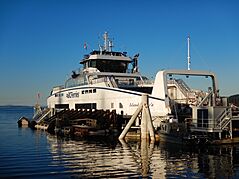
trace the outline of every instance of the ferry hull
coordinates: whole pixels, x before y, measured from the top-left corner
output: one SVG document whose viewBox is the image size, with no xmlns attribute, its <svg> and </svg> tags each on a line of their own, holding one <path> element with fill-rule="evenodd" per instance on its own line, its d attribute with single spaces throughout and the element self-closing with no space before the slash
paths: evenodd
<svg viewBox="0 0 239 179">
<path fill-rule="evenodd" d="M 82 108 L 95 109 L 112 110 L 116 110 L 116 113 L 122 115 L 127 116 L 131 116 L 137 109 L 141 102 L 141 97 L 143 93 L 123 89 L 106 87 L 92 86 L 81 86 L 83 87 L 71 88 L 62 90 L 52 95 L 48 98 L 47 103 L 49 108 L 62 109 L 78 109 Z M 168 113 L 165 110 L 165 104 L 164 100 L 153 96 L 149 96 L 149 105 L 152 116 L 164 116 Z"/>
</svg>

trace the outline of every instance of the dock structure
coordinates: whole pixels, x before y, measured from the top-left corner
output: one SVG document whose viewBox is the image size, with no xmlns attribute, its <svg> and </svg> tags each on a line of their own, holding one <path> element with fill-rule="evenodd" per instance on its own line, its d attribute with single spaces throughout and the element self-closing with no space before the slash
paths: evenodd
<svg viewBox="0 0 239 179">
<path fill-rule="evenodd" d="M 216 75 L 212 72 L 188 70 L 165 70 L 158 73 L 155 80 L 160 88 L 161 96 L 165 96 L 165 105 L 171 109 L 172 118 L 166 119 L 160 125 L 160 130 L 159 134 L 161 139 L 164 138 L 166 142 L 169 141 L 182 141 L 190 139 L 195 140 L 195 142 L 200 141 L 204 144 L 213 144 L 234 143 L 239 142 L 239 120 L 238 111 L 232 111 L 232 107 L 228 102 L 227 97 L 223 97 L 219 95 L 219 90 Z M 208 79 L 208 90 L 190 88 L 182 79 L 185 78 L 197 78 Z M 184 126 L 180 132 L 180 125 L 184 125 Z M 173 126 L 176 126 L 174 131 Z M 187 132 L 182 132 L 184 130 Z"/>
<path fill-rule="evenodd" d="M 45 130 L 51 133 L 61 134 L 66 135 L 64 134 L 69 134 L 81 136 L 88 135 L 89 131 L 95 131 L 99 130 L 108 131 L 112 130 L 117 129 L 119 125 L 116 120 L 117 116 L 115 110 L 111 111 L 108 110 L 104 111 L 105 110 L 85 109 L 71 110 L 67 109 L 57 112 L 53 115 L 52 116 L 48 116 L 45 114 L 49 114 L 50 109 L 46 109 L 45 112 L 43 110 L 42 115 L 39 115 L 39 118 L 34 120 L 36 129 L 40 129 Z"/>
<path fill-rule="evenodd" d="M 143 94 L 141 99 L 141 103 L 131 118 L 127 124 L 119 137 L 120 140 L 124 139 L 127 133 L 135 121 L 139 116 L 140 112 L 142 114 L 141 119 L 140 132 L 141 130 L 141 139 L 149 139 L 149 135 L 150 137 L 150 138 L 153 142 L 155 139 L 154 129 L 153 127 L 152 120 L 149 108 L 148 101 L 148 96 L 147 94 Z"/>
<path fill-rule="evenodd" d="M 117 115 L 115 110 L 110 111 L 110 110 L 83 109 L 72 110 L 66 109 L 55 112 L 51 109 L 47 108 L 39 112 L 41 113 L 36 113 L 33 118 L 31 122 L 29 121 L 31 127 L 36 129 L 45 130 L 51 133 L 60 134 L 70 134 L 80 136 L 86 136 L 95 133 L 96 135 L 108 131 L 115 131 L 115 129 L 120 130 L 126 119 L 122 120 L 122 116 Z M 119 139 L 123 139 L 126 135 L 131 127 L 132 127 L 133 123 L 137 123 L 138 127 L 140 124 L 140 138 L 155 141 L 155 133 L 150 112 L 148 101 L 148 94 L 143 94 L 141 98 L 141 103 L 138 108 L 133 115 L 119 137 Z"/>
</svg>

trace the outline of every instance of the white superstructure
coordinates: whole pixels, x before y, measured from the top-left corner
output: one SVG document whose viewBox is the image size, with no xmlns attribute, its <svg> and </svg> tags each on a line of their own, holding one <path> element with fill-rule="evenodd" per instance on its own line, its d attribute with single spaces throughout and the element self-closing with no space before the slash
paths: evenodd
<svg viewBox="0 0 239 179">
<path fill-rule="evenodd" d="M 126 52 L 120 52 L 112 51 L 113 44 L 111 40 L 109 40 L 107 32 L 104 35 L 104 47 L 100 46 L 100 49 L 92 51 L 89 55 L 85 55 L 81 62 L 84 68 L 76 72 L 74 71 L 71 77 L 66 81 L 64 86 L 54 87 L 47 101 L 48 108 L 52 108 L 56 110 L 61 109 L 77 109 L 81 108 L 92 109 L 116 110 L 117 113 L 126 116 L 132 115 L 140 103 L 142 93 L 150 94 L 149 98 L 149 102 L 152 116 L 164 116 L 170 113 L 170 109 L 165 106 L 165 97 L 160 96 L 158 92 L 152 94 L 153 88 L 157 88 L 150 80 L 139 73 L 137 64 L 138 54 L 132 58 L 128 57 Z M 131 69 L 128 68 L 131 64 Z"/>
<path fill-rule="evenodd" d="M 50 95 L 47 100 L 48 108 L 55 110 L 55 111 L 63 109 L 92 109 L 115 110 L 117 114 L 121 114 L 125 117 L 130 117 L 135 112 L 141 101 L 141 97 L 143 93 L 147 93 L 149 96 L 149 104 L 151 115 L 153 119 L 154 126 L 159 126 L 157 119 L 160 121 L 171 116 L 180 120 L 180 111 L 185 110 L 192 109 L 193 106 L 204 105 L 211 101 L 215 102 L 218 95 L 215 75 L 209 72 L 195 71 L 189 69 L 187 70 L 171 70 L 159 71 L 155 77 L 155 81 L 151 81 L 147 78 L 139 73 L 138 66 L 138 54 L 132 58 L 128 57 L 126 52 L 120 52 L 112 51 L 113 44 L 111 40 L 109 40 L 107 32 L 104 35 L 104 47 L 100 46 L 100 49 L 92 51 L 89 55 L 85 55 L 81 62 L 84 68 L 76 72 L 74 70 L 72 75 L 65 83 L 65 85 L 53 88 Z M 208 95 L 212 92 L 192 89 L 181 79 L 172 78 L 175 75 L 212 77 L 213 96 L 213 100 L 209 99 Z M 192 111 L 183 113 L 182 121 L 187 117 L 192 117 Z"/>
</svg>

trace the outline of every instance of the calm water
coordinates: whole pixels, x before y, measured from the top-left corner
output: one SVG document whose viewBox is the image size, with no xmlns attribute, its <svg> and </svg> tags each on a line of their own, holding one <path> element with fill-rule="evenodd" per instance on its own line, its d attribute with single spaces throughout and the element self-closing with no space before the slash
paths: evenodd
<svg viewBox="0 0 239 179">
<path fill-rule="evenodd" d="M 34 109 L 27 107 L 0 107 L 0 178 L 12 177 L 25 178 L 120 178 L 212 178 L 239 178 L 239 145 L 233 146 L 226 146 L 195 149 L 189 149 L 174 145 L 153 144 L 134 142 L 129 143 L 120 142 L 111 138 L 103 138 L 84 140 L 75 140 L 58 138 L 41 131 L 34 131 L 28 128 L 18 128 L 17 121 L 21 116 L 31 117 Z"/>
</svg>

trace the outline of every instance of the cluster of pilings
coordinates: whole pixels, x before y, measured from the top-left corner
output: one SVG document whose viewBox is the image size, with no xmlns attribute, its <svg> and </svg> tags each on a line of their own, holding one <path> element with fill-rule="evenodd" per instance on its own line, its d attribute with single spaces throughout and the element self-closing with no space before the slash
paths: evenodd
<svg viewBox="0 0 239 179">
<path fill-rule="evenodd" d="M 102 110 L 86 109 L 80 109 L 76 110 L 64 110 L 57 113 L 53 116 L 48 119 L 42 122 L 49 125 L 48 130 L 49 132 L 53 132 L 54 128 L 59 128 L 67 126 L 78 125 L 90 125 L 91 127 L 94 127 L 98 129 L 102 129 L 117 128 L 116 113 L 113 109 L 113 111 L 105 110 L 107 111 Z M 89 119 L 88 124 L 84 123 L 80 123 L 84 121 L 83 120 L 81 121 L 77 119 L 85 119 L 86 123 L 88 118 Z M 96 125 L 91 125 L 90 121 L 92 120 L 96 120 Z M 78 120 L 78 123 L 75 122 Z"/>
<path fill-rule="evenodd" d="M 127 124 L 122 132 L 119 137 L 120 140 L 124 139 L 126 137 L 127 133 L 135 121 L 138 117 L 141 112 L 142 114 L 141 118 L 140 133 L 140 138 L 142 139 L 146 139 L 146 140 L 150 138 L 151 141 L 155 141 L 155 135 L 153 126 L 152 121 L 151 114 L 149 109 L 148 100 L 148 96 L 147 94 L 143 94 L 141 99 L 141 103 Z"/>
<path fill-rule="evenodd" d="M 25 118 L 21 118 L 18 122 L 19 126 L 23 126 L 21 124 L 28 122 L 30 124 L 27 126 L 37 129 L 45 130 L 51 133 L 59 134 L 64 135 L 77 135 L 84 136 L 89 134 L 89 132 L 93 133 L 97 135 L 101 130 L 101 134 L 104 133 L 104 134 L 116 131 L 122 126 L 121 117 L 117 115 L 115 110 L 112 111 L 108 110 L 82 109 L 73 110 L 65 109 L 67 110 L 62 110 L 56 113 L 50 117 L 47 117 L 38 122 L 38 121 L 34 120 L 30 121 Z"/>
</svg>

